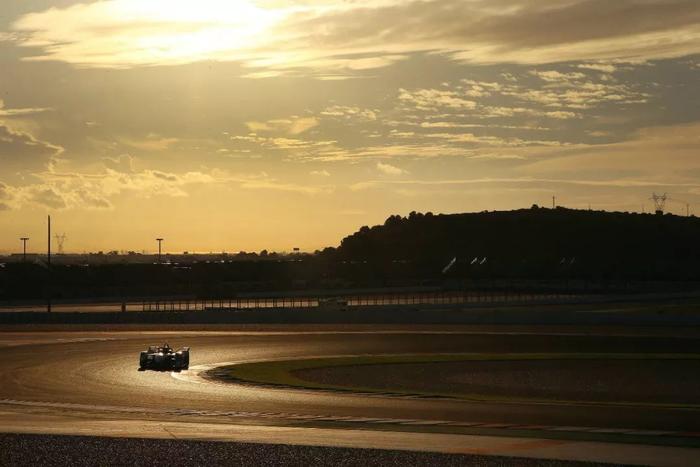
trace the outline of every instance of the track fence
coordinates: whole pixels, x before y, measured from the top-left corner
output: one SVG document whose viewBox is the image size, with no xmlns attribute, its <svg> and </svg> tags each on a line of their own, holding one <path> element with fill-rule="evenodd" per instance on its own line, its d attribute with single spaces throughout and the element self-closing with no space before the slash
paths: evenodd
<svg viewBox="0 0 700 467">
<path fill-rule="evenodd" d="M 280 308 L 291 309 L 354 307 L 381 306 L 442 305 L 501 303 L 513 303 L 546 302 L 565 303 L 574 302 L 583 296 L 579 294 L 516 292 L 471 292 L 441 292 L 328 296 L 304 297 L 295 296 L 277 297 L 242 297 L 211 299 L 165 300 L 150 300 L 141 302 L 141 311 L 156 312 L 162 311 L 175 312 L 221 310 L 276 309 Z"/>
</svg>

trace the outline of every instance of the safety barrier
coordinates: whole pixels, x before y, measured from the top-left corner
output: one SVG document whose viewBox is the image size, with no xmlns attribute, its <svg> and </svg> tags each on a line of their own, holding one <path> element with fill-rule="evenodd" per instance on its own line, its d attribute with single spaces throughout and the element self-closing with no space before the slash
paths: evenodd
<svg viewBox="0 0 700 467">
<path fill-rule="evenodd" d="M 447 305 L 497 303 L 521 303 L 551 301 L 563 303 L 572 302 L 581 298 L 581 294 L 509 292 L 498 291 L 488 292 L 444 292 L 385 294 L 339 296 L 301 297 L 290 296 L 284 297 L 243 297 L 212 299 L 170 300 L 153 300 L 141 302 L 141 311 L 155 312 L 166 311 L 244 310 L 255 309 L 294 309 L 351 307 L 417 305 Z"/>
</svg>

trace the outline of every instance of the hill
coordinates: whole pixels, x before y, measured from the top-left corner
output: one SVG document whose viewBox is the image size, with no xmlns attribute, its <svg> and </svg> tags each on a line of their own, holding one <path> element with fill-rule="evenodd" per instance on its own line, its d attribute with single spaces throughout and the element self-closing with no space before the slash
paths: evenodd
<svg viewBox="0 0 700 467">
<path fill-rule="evenodd" d="M 700 273 L 700 218 L 668 215 L 534 208 L 522 210 L 441 215 L 412 213 L 406 217 L 390 216 L 383 225 L 365 226 L 343 240 L 338 247 L 304 255 L 243 254 L 199 260 L 188 255 L 160 264 L 151 259 L 151 263 L 93 261 L 91 256 L 76 264 L 56 261 L 49 272 L 46 267 L 34 262 L 0 264 L 0 300 L 37 299 L 50 295 L 57 299 L 70 299 L 103 297 L 118 301 L 125 297 L 182 296 L 205 298 L 234 296 L 241 293 L 263 293 L 271 291 L 297 291 L 400 287 L 538 288 L 542 285 L 564 289 L 611 289 L 662 290 L 697 288 Z M 455 259 L 448 271 L 442 270 Z"/>
<path fill-rule="evenodd" d="M 484 274 L 506 277 L 537 277 L 569 275 L 573 277 L 649 279 L 698 279 L 700 275 L 700 218 L 679 216 L 564 209 L 547 209 L 534 206 L 530 209 L 444 215 L 424 214 L 413 212 L 408 217 L 390 216 L 383 225 L 363 228 L 343 239 L 336 253 L 340 260 L 380 262 L 395 261 L 415 263 L 418 268 L 435 268 L 457 258 L 451 274 L 464 275 Z"/>
</svg>

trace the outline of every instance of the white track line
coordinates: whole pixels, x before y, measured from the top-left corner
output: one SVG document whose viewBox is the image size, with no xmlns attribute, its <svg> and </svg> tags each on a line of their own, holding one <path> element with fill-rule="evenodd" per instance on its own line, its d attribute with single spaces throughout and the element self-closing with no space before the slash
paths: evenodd
<svg viewBox="0 0 700 467">
<path fill-rule="evenodd" d="M 163 415 L 230 418 L 262 418 L 301 421 L 336 422 L 356 424 L 383 424 L 405 426 L 450 426 L 500 430 L 535 431 L 543 432 L 552 431 L 575 433 L 611 434 L 631 436 L 700 438 L 700 432 L 667 431 L 663 430 L 645 430 L 626 428 L 616 428 L 530 425 L 499 423 L 464 422 L 457 421 L 384 418 L 322 415 L 276 412 L 215 411 L 183 408 L 167 409 L 157 409 L 138 407 L 112 406 L 70 403 L 39 401 L 30 401 L 10 399 L 0 399 L 0 405 L 64 409 L 79 411 L 152 415 L 156 414 Z"/>
</svg>

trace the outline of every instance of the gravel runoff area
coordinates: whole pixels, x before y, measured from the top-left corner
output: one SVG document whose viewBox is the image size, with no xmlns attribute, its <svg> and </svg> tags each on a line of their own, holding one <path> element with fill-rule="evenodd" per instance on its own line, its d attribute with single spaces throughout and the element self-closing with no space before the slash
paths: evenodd
<svg viewBox="0 0 700 467">
<path fill-rule="evenodd" d="M 604 464 L 473 455 L 461 455 L 406 451 L 303 446 L 161 439 L 114 438 L 102 437 L 11 434 L 0 434 L 0 466 L 104 466 L 109 465 L 154 466 L 160 465 L 177 466 L 229 465 L 264 466 L 445 466 L 591 466 Z"/>
</svg>

